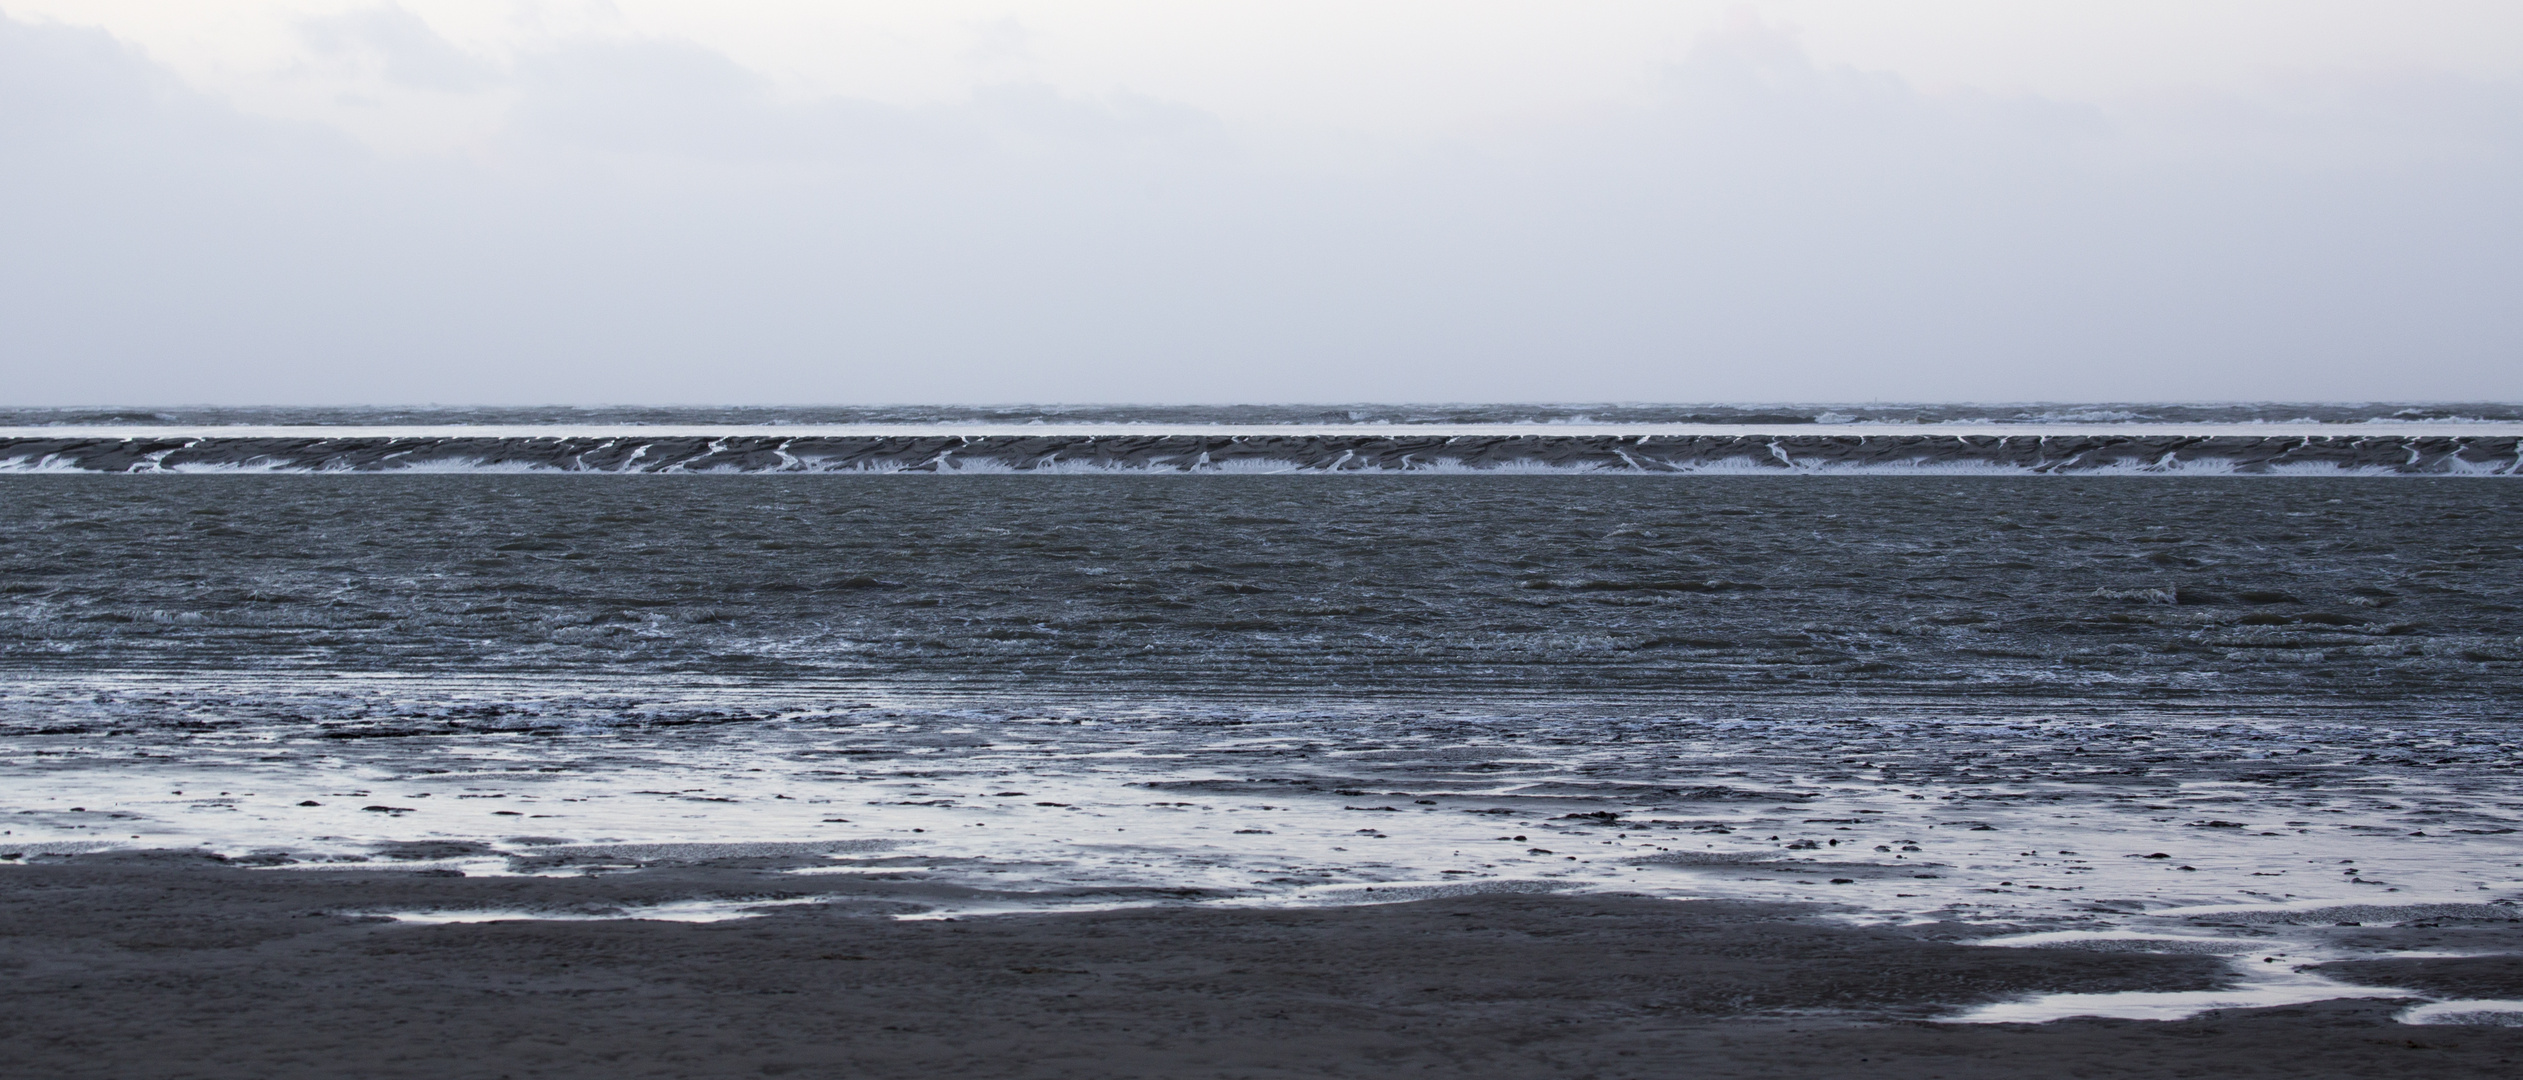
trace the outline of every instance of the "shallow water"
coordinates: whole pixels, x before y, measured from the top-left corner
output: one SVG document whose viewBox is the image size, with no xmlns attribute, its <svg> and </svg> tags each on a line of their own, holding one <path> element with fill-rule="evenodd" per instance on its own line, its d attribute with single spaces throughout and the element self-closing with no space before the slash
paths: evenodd
<svg viewBox="0 0 2523 1080">
<path fill-rule="evenodd" d="M 2523 592 L 2514 484 L 2416 480 L 1433 477 L 69 477 L 0 480 L 0 853 L 35 859 L 90 847 L 202 847 L 294 872 L 348 864 L 539 874 L 777 850 L 806 873 L 906 875 L 989 893 L 929 914 L 1150 903 L 1355 904 L 1469 889 L 1598 889 L 1826 902 L 1866 921 L 1944 920 L 2004 933 L 2070 933 L 2092 946 L 2224 950 L 2257 975 L 2215 1003 L 2320 990 L 2292 966 L 2337 957 L 2306 926 L 2506 917 L 2523 893 L 2523 739 L 2512 730 Z M 2218 1004 L 2131 1000 L 2019 1003 L 2015 1012 L 2193 1010 Z"/>
</svg>

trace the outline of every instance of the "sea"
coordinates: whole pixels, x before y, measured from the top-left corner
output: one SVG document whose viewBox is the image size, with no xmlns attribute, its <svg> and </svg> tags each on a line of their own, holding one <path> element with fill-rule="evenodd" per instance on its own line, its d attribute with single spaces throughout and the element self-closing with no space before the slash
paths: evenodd
<svg viewBox="0 0 2523 1080">
<path fill-rule="evenodd" d="M 1142 905 L 1276 906 L 1389 902 L 1475 891 L 1601 891 L 1800 902 L 1857 922 L 1970 926 L 1985 943 L 2209 951 L 2238 958 L 2236 990 L 2007 1003 L 1976 1017 L 2164 1016 L 2349 993 L 2296 967 L 2330 948 L 2289 928 L 2523 917 L 2523 486 L 2509 467 L 2523 406 L 2390 405 L 1578 405 L 663 409 L 12 409 L 0 419 L 0 864 L 120 849 L 185 849 L 280 875 L 353 867 L 487 874 L 622 872 L 663 859 L 812 854 L 801 874 L 903 875 L 971 889 L 910 918 Z M 1916 453 L 1874 468 L 1689 470 L 1552 466 L 1546 453 L 1488 467 L 817 469 L 769 455 L 760 467 L 624 469 L 460 459 L 341 458 L 326 440 L 709 439 L 788 426 L 846 439 L 1023 431 L 1032 455 L 1131 435 L 1349 439 L 1587 439 L 1829 429 L 1860 439 L 2174 439 L 2399 446 L 2444 468 L 2127 469 L 1921 468 Z M 198 455 L 252 442 L 212 468 L 96 449 L 175 441 Z M 738 919 L 758 909 L 739 895 L 646 915 Z M 575 916 L 565 912 L 395 911 L 412 921 Z"/>
</svg>

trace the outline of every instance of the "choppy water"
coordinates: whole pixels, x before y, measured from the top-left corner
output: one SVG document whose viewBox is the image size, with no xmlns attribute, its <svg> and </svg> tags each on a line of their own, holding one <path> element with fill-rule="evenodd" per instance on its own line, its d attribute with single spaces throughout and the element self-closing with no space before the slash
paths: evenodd
<svg viewBox="0 0 2523 1080">
<path fill-rule="evenodd" d="M 97 846 L 192 846 L 304 867 L 347 857 L 506 874 L 640 861 L 635 844 L 810 843 L 832 853 L 820 872 L 911 874 L 988 889 L 999 907 L 1143 901 L 1151 889 L 1206 903 L 1346 902 L 1471 887 L 1596 888 L 1831 901 L 1865 918 L 1958 917 L 2051 931 L 2191 934 L 2184 911 L 2239 904 L 2262 914 L 2209 936 L 2275 950 L 2295 922 L 2502 917 L 2523 894 L 2523 738 L 2514 729 L 2523 629 L 2523 488 L 2494 480 L 1469 476 L 475 476 L 14 476 L 0 483 L 0 839 L 24 857 Z"/>
<path fill-rule="evenodd" d="M 1718 696 L 1814 712 L 1879 698 L 1992 706 L 2015 702 L 2325 709 L 2348 705 L 2433 714 L 2485 708 L 2515 688 L 2523 490 L 2504 482 L 2029 479 L 1418 477 L 995 478 L 306 476 L 153 478 L 12 477 L 0 515 L 0 664 L 54 670 L 197 669 L 810 677 L 878 687 L 1047 700 L 1319 702 L 1331 698 L 1629 704 Z"/>
<path fill-rule="evenodd" d="M 1647 705 L 1650 699 L 1764 699 L 1808 713 L 1876 699 L 2181 707 L 2484 709 L 2516 686 L 2523 491 L 2502 482 L 2167 482 L 2163 479 L 1831 479 L 1552 477 L 958 477 L 12 477 L 0 530 L 0 665 L 58 671 L 302 669 L 836 678 L 891 689 L 1093 701 L 1405 699 Z"/>
</svg>

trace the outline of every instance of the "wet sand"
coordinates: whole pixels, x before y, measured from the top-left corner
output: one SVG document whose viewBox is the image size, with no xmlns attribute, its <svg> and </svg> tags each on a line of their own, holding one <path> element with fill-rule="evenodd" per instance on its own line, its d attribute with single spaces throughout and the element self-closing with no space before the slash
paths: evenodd
<svg viewBox="0 0 2523 1080">
<path fill-rule="evenodd" d="M 2232 977 L 2214 956 L 1970 945 L 2006 928 L 1931 921 L 1896 927 L 1851 925 L 1827 907 L 1597 895 L 1481 894 L 1335 908 L 1235 909 L 1192 905 L 937 919 L 888 918 L 970 890 L 906 877 L 783 874 L 796 856 L 721 859 L 596 875 L 485 878 L 413 871 L 250 869 L 194 854 L 123 853 L 44 858 L 0 872 L 0 1072 L 27 1077 L 1168 1077 L 1385 1076 L 1510 1077 L 2513 1076 L 2523 1059 L 2523 1028 L 2399 1025 L 2400 993 L 2160 1022 L 2068 1020 L 2039 1025 L 1938 1022 L 1961 1008 L 2020 995 L 2213 988 Z M 2337 928 L 2379 951 L 2523 952 L 2523 924 Z M 2419 981 L 2481 997 L 2523 997 L 2511 959 L 2330 973 L 2351 982 Z M 704 923 L 604 918 L 625 906 L 774 901 L 753 918 Z M 580 914 L 584 918 L 417 924 L 377 915 L 403 909 Z"/>
</svg>

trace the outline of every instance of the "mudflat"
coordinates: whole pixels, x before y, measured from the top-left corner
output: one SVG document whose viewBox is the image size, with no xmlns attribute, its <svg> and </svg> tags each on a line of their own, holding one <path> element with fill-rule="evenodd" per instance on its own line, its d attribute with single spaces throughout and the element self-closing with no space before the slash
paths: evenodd
<svg viewBox="0 0 2523 1080">
<path fill-rule="evenodd" d="M 905 918 L 937 886 L 876 875 L 793 875 L 770 859 L 587 875 L 475 877 L 383 870 L 247 869 L 193 853 L 100 853 L 0 868 L 0 1068 L 12 1077 L 1284 1077 L 1521 1077 L 2514 1076 L 2523 1065 L 2523 1028 L 2398 1025 L 2390 1018 L 2407 1000 L 2383 997 L 2211 1014 L 2180 1021 L 2072 1020 L 2036 1025 L 1943 1023 L 1956 1008 L 2024 994 L 2213 988 L 2232 976 L 2216 957 L 1970 945 L 1994 928 L 1953 924 L 1860 926 L 1823 907 L 1616 895 L 1465 894 L 1390 904 L 1264 909 L 1190 904 L 933 919 Z M 699 923 L 606 917 L 624 907 L 676 901 L 765 902 L 751 917 Z M 2457 973 L 2465 993 L 2523 996 L 2512 964 L 2467 964 Z M 2514 930 L 2478 928 L 2464 949 L 2515 951 Z M 454 912 L 492 921 L 398 922 L 396 911 Z"/>
</svg>

